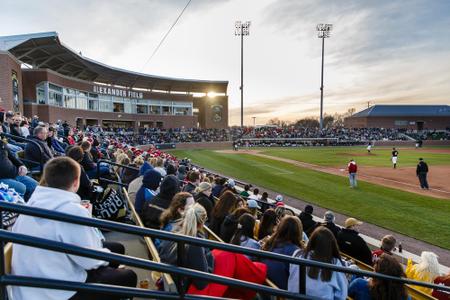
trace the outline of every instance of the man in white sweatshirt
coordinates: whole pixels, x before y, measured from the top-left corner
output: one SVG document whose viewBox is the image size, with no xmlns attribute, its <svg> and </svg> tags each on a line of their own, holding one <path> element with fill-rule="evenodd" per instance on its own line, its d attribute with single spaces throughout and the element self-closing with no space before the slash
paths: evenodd
<svg viewBox="0 0 450 300">
<path fill-rule="evenodd" d="M 101 283 L 135 287 L 137 279 L 136 274 L 130 270 L 113 268 L 105 261 L 72 255 L 14 244 L 12 259 L 12 275 L 55 279 L 79 282 Z M 60 157 L 50 160 L 45 166 L 43 176 L 44 186 L 38 186 L 27 204 L 29 206 L 51 210 L 83 217 L 91 217 L 89 211 L 81 205 L 81 199 L 76 193 L 79 187 L 80 171 L 79 164 L 69 157 Z M 20 215 L 13 227 L 13 232 L 29 235 L 101 251 L 110 252 L 104 247 L 102 234 L 96 228 L 78 225 L 25 215 Z M 117 299 L 107 295 L 95 295 L 91 293 L 13 286 L 9 290 L 10 300 L 26 300 L 31 299 L 35 300 L 98 299 Z"/>
</svg>

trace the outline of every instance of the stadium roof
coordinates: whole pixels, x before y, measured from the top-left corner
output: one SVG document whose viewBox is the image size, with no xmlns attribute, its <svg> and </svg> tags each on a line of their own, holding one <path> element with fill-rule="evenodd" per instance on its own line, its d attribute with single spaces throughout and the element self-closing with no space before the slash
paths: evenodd
<svg viewBox="0 0 450 300">
<path fill-rule="evenodd" d="M 174 91 L 197 93 L 206 93 L 212 91 L 219 93 L 227 93 L 228 81 L 216 81 L 185 79 L 164 77 L 140 73 L 126 70 L 110 66 L 88 58 L 64 45 L 60 40 L 57 32 L 45 32 L 41 33 L 7 36 L 0 37 L 0 50 L 8 51 L 20 61 L 35 68 L 47 68 L 64 75 L 88 81 L 92 81 L 126 87 L 133 88 L 140 88 L 153 90 Z"/>
<path fill-rule="evenodd" d="M 421 117 L 450 117 L 450 105 L 375 105 L 351 116 L 353 117 L 410 117 L 414 116 Z"/>
</svg>

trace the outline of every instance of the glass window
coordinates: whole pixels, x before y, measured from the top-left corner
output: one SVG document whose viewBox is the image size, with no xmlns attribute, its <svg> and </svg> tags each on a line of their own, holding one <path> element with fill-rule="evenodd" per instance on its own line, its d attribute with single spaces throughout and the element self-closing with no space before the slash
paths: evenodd
<svg viewBox="0 0 450 300">
<path fill-rule="evenodd" d="M 113 105 L 113 112 L 124 112 L 124 104 L 122 103 L 118 103 L 114 102 Z"/>
<path fill-rule="evenodd" d="M 38 104 L 46 104 L 45 90 L 41 88 L 37 88 L 37 98 Z"/>
<path fill-rule="evenodd" d="M 49 105 L 57 106 L 62 107 L 63 105 L 63 97 L 62 93 L 60 93 L 50 90 L 49 93 Z"/>
<path fill-rule="evenodd" d="M 157 115 L 161 114 L 161 107 L 159 106 L 158 106 L 153 105 L 149 106 L 149 114 L 157 114 Z"/>
<path fill-rule="evenodd" d="M 191 115 L 191 109 L 188 107 L 174 107 L 174 115 Z"/>
<path fill-rule="evenodd" d="M 76 97 L 73 95 L 64 95 L 64 107 L 69 108 L 76 108 Z"/>
<path fill-rule="evenodd" d="M 132 99 L 125 99 L 124 104 L 124 112 L 127 113 L 135 113 L 136 109 L 136 100 Z"/>
<path fill-rule="evenodd" d="M 146 105 L 139 105 L 138 103 L 137 108 L 137 113 L 140 114 L 148 114 L 148 106 Z"/>
<path fill-rule="evenodd" d="M 162 106 L 162 114 L 164 115 L 168 115 L 172 114 L 172 107 L 170 106 Z"/>
<path fill-rule="evenodd" d="M 89 100 L 88 105 L 89 105 L 88 109 L 92 111 L 98 111 L 99 109 L 99 102 L 98 100 L 90 99 Z"/>
<path fill-rule="evenodd" d="M 80 91 L 78 91 L 77 98 L 77 108 L 80 109 L 87 110 L 88 108 L 87 93 Z"/>
<path fill-rule="evenodd" d="M 49 89 L 61 93 L 63 92 L 63 88 L 58 86 L 51 83 L 49 83 Z"/>
<path fill-rule="evenodd" d="M 112 106 L 112 102 L 110 101 L 99 101 L 99 110 L 103 112 L 112 112 L 113 110 Z"/>
</svg>

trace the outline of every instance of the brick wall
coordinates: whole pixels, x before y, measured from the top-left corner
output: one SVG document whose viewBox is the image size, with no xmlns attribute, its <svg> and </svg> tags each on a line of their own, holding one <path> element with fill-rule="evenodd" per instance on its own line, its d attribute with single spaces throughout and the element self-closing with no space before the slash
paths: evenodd
<svg viewBox="0 0 450 300">
<path fill-rule="evenodd" d="M 13 70 L 16 72 L 19 86 L 19 112 L 23 112 L 22 78 L 22 74 L 21 70 L 20 65 L 17 60 L 11 56 L 8 52 L 0 51 L 0 96 L 1 100 L 0 103 L 0 107 L 7 111 L 13 110 L 13 98 L 12 75 Z"/>
</svg>

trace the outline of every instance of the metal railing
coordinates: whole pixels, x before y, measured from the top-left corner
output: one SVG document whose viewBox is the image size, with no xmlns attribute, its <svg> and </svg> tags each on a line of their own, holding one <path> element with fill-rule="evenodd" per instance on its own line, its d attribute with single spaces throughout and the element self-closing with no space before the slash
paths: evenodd
<svg viewBox="0 0 450 300">
<path fill-rule="evenodd" d="M 43 160 L 43 150 L 39 143 L 30 139 L 19 136 L 17 136 L 6 133 L 2 132 L 4 133 L 0 133 L 0 136 L 2 136 L 15 140 L 26 141 L 24 142 L 30 143 L 36 146 L 40 150 L 39 153 L 39 161 L 35 161 L 22 158 L 18 158 L 23 162 L 28 163 L 34 165 L 39 166 L 40 170 L 40 174 L 42 174 L 43 170 L 44 163 Z"/>
<path fill-rule="evenodd" d="M 99 181 L 99 183 L 103 182 L 112 184 L 116 184 L 120 186 L 127 187 L 128 187 L 128 184 L 123 183 L 121 180 L 120 176 L 117 176 L 118 180 L 119 181 L 116 181 L 106 178 L 100 176 L 100 171 L 101 163 L 119 167 L 131 170 L 137 171 L 141 170 L 139 168 L 128 166 L 130 165 L 124 165 L 108 160 L 101 159 L 97 161 L 96 169 L 97 177 Z"/>
<path fill-rule="evenodd" d="M 174 241 L 178 246 L 178 256 L 184 257 L 184 245 L 188 244 L 213 249 L 218 249 L 231 252 L 239 253 L 264 259 L 270 259 L 292 264 L 300 265 L 300 293 L 291 293 L 284 290 L 274 289 L 266 286 L 220 276 L 189 269 L 179 266 L 153 262 L 148 260 L 94 250 L 54 241 L 7 231 L 3 229 L 0 230 L 1 251 L 0 278 L 0 287 L 4 296 L 5 285 L 17 285 L 72 290 L 87 290 L 100 293 L 127 295 L 128 297 L 137 296 L 149 298 L 155 296 L 154 291 L 143 291 L 139 289 L 115 287 L 111 289 L 106 285 L 74 283 L 58 280 L 45 280 L 20 276 L 6 275 L 5 270 L 3 248 L 6 241 L 33 247 L 113 262 L 144 269 L 153 270 L 178 276 L 182 278 L 193 278 L 235 287 L 250 289 L 261 293 L 295 299 L 314 299 L 305 295 L 306 267 L 316 267 L 359 276 L 364 276 L 414 285 L 450 292 L 450 287 L 422 282 L 366 271 L 353 269 L 325 263 L 258 250 L 182 235 L 164 231 L 97 219 L 81 217 L 49 210 L 4 202 L 0 202 L 0 217 L 3 210 L 31 216 L 121 232 L 135 235 L 144 236 Z M 184 288 L 179 288 L 176 296 L 187 299 Z M 166 293 L 168 299 L 174 294 Z"/>
</svg>

